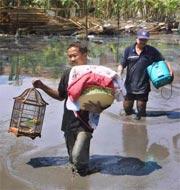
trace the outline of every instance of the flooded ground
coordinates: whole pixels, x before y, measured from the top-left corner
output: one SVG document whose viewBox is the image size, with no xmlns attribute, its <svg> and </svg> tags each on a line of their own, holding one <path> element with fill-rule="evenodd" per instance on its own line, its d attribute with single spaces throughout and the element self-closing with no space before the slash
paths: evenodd
<svg viewBox="0 0 180 190">
<path fill-rule="evenodd" d="M 122 102 L 114 102 L 112 106 L 103 112 L 101 116 L 99 125 L 94 133 L 91 145 L 91 165 L 95 165 L 101 171 L 85 177 L 73 176 L 67 165 L 68 161 L 63 134 L 60 130 L 63 110 L 63 102 L 56 101 L 40 91 L 43 97 L 49 104 L 46 111 L 42 133 L 42 137 L 34 140 L 26 137 L 17 137 L 7 132 L 9 126 L 13 104 L 13 97 L 20 95 L 27 88 L 31 87 L 31 81 L 35 78 L 39 77 L 46 83 L 51 86 L 56 88 L 59 81 L 58 77 L 51 77 L 47 71 L 53 73 L 55 69 L 48 67 L 44 68 L 39 63 L 35 69 L 40 68 L 44 75 L 42 76 L 37 73 L 27 70 L 28 66 L 22 60 L 20 68 L 26 68 L 12 74 L 12 59 L 18 63 L 24 58 L 16 59 L 11 57 L 4 51 L 3 58 L 3 71 L 0 77 L 0 178 L 0 189 L 3 190 L 60 190 L 101 190 L 99 189 L 111 190 L 179 190 L 180 184 L 180 114 L 180 47 L 176 45 L 169 45 L 159 44 L 162 51 L 167 60 L 171 63 L 175 71 L 175 79 L 173 83 L 172 90 L 170 85 L 158 90 L 152 87 L 152 91 L 149 100 L 147 108 L 148 112 L 147 117 L 137 121 L 130 116 L 127 117 L 122 115 Z M 114 50 L 110 40 L 104 44 L 98 38 L 98 42 L 90 46 L 98 48 L 91 56 L 90 60 L 94 63 L 97 62 L 116 69 L 116 54 L 112 54 L 118 49 Z M 118 48 L 119 52 L 130 42 L 124 40 Z M 103 55 L 100 47 L 104 48 L 105 45 L 107 49 Z M 110 54 L 107 48 L 111 47 L 112 52 Z M 64 42 L 64 49 L 66 46 L 66 42 Z M 4 61 L 5 57 L 9 61 Z M 7 63 L 11 61 L 11 66 Z M 154 41 L 157 45 L 157 41 Z"/>
</svg>

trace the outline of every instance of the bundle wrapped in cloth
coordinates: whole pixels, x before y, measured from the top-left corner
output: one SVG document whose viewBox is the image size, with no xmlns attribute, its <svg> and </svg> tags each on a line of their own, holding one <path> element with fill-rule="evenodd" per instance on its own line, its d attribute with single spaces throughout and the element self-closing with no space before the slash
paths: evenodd
<svg viewBox="0 0 180 190">
<path fill-rule="evenodd" d="M 83 90 L 83 91 L 81 95 L 78 100 L 79 100 L 80 107 L 81 109 L 85 109 L 84 105 L 90 101 L 95 104 L 97 104 L 97 102 L 101 102 L 100 103 L 103 108 L 109 107 L 113 102 L 114 100 L 114 93 L 113 89 L 109 88 L 105 88 L 100 86 L 91 86 Z"/>
<path fill-rule="evenodd" d="M 71 69 L 69 77 L 68 88 L 68 99 L 66 105 L 69 110 L 77 111 L 85 109 L 84 105 L 90 101 L 97 105 L 98 101 L 104 109 L 108 107 L 112 104 L 114 100 L 121 101 L 126 93 L 122 79 L 120 78 L 116 72 L 109 68 L 104 66 L 96 65 L 82 65 L 80 66 L 75 66 Z"/>
</svg>

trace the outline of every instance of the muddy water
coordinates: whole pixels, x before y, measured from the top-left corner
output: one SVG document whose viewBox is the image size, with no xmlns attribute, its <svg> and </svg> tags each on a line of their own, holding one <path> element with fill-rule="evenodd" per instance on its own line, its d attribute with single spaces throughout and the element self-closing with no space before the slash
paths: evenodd
<svg viewBox="0 0 180 190">
<path fill-rule="evenodd" d="M 131 116 L 125 117 L 122 113 L 122 102 L 114 102 L 112 106 L 103 112 L 100 119 L 100 123 L 93 136 L 91 147 L 91 166 L 95 165 L 100 171 L 86 177 L 73 176 L 67 165 L 68 161 L 63 134 L 60 130 L 60 126 L 63 110 L 63 103 L 52 99 L 42 92 L 42 96 L 49 104 L 47 107 L 42 133 L 42 137 L 34 140 L 26 137 L 21 137 L 17 138 L 12 134 L 7 133 L 10 120 L 13 103 L 13 99 L 27 88 L 31 87 L 31 81 L 38 76 L 32 77 L 32 73 L 28 74 L 19 75 L 18 80 L 9 80 L 9 74 L 5 73 L 0 76 L 0 150 L 1 165 L 0 170 L 0 189 L 4 190 L 13 189 L 23 190 L 32 189 L 42 190 L 46 189 L 51 190 L 59 189 L 76 190 L 113 189 L 134 190 L 170 190 L 178 190 L 180 185 L 179 177 L 180 173 L 179 167 L 180 167 L 180 106 L 179 107 L 180 99 L 180 51 L 175 48 L 168 48 L 164 44 L 165 48 L 162 50 L 175 69 L 175 79 L 173 83 L 172 92 L 170 86 L 157 90 L 152 87 L 147 109 L 148 113 L 147 117 L 143 118 L 139 121 L 135 121 Z M 115 68 L 116 64 L 115 60 L 116 55 L 106 52 L 102 54 L 99 49 L 91 60 L 93 62 L 99 61 L 99 63 Z M 59 80 L 47 77 L 41 77 L 44 82 L 53 87 L 57 87 Z M 91 46 L 100 48 L 104 44 L 97 42 Z M 119 51 L 122 50 L 120 45 Z M 130 43 L 127 40 L 126 44 Z"/>
</svg>

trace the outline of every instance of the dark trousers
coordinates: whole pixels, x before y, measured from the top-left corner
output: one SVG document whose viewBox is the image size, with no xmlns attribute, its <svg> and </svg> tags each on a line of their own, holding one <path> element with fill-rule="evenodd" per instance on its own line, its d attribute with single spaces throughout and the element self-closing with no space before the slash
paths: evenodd
<svg viewBox="0 0 180 190">
<path fill-rule="evenodd" d="M 69 156 L 69 160 L 72 165 L 73 169 L 77 171 L 78 172 L 84 172 L 89 170 L 89 155 L 90 145 L 90 141 L 92 137 L 92 133 L 90 132 L 85 131 L 83 128 L 79 127 L 80 128 L 76 128 L 65 133 L 65 139 L 68 152 Z"/>
</svg>

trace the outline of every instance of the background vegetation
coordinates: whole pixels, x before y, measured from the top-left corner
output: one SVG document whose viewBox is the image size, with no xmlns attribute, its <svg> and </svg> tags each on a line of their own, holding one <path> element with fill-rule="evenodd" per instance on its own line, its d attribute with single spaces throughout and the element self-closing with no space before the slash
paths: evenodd
<svg viewBox="0 0 180 190">
<path fill-rule="evenodd" d="M 114 17 L 126 20 L 130 18 L 139 18 L 144 19 L 148 21 L 161 21 L 174 20 L 177 12 L 180 8 L 180 0 L 0 0 L 2 6 L 7 6 L 11 5 L 16 6 L 33 6 L 46 9 L 57 8 L 63 8 L 67 10 L 66 12 L 66 16 L 70 15 L 68 10 L 72 9 L 81 10 L 81 15 L 92 14 L 98 18 L 108 19 Z"/>
</svg>

